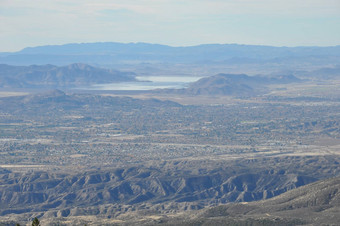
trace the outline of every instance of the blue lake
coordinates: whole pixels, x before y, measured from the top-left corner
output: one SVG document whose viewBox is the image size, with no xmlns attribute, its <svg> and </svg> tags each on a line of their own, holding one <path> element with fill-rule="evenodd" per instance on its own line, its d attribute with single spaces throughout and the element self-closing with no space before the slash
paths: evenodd
<svg viewBox="0 0 340 226">
<path fill-rule="evenodd" d="M 194 82 L 198 80 L 203 77 L 177 76 L 139 76 L 135 77 L 140 81 L 138 82 L 128 82 L 116 83 L 102 84 L 98 84 L 85 88 L 91 90 L 147 90 L 160 89 L 171 88 L 178 89 L 188 87 L 189 83 Z"/>
</svg>

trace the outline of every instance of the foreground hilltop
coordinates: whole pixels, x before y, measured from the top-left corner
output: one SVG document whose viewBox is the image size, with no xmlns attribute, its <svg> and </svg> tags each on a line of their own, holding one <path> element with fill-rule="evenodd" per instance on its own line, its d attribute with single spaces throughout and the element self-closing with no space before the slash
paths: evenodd
<svg viewBox="0 0 340 226">
<path fill-rule="evenodd" d="M 66 222 L 72 222 L 77 225 L 88 223 L 101 225 L 105 222 L 132 225 L 163 223 L 173 225 L 200 225 L 221 224 L 235 221 L 241 222 L 248 218 L 255 219 L 265 219 L 271 221 L 278 219 L 282 222 L 306 223 L 309 215 L 313 214 L 322 222 L 334 222 L 337 216 L 334 212 L 339 209 L 339 195 L 338 191 L 340 179 L 331 179 L 304 186 L 330 175 L 318 166 L 327 164 L 333 175 L 338 175 L 339 163 L 332 158 L 306 157 L 300 158 L 288 157 L 282 158 L 265 159 L 250 161 L 249 159 L 234 161 L 176 161 L 152 162 L 120 168 L 89 169 L 84 172 L 45 172 L 41 171 L 31 172 L 3 172 L 0 176 L 0 195 L 1 219 L 12 219 L 21 223 L 28 218 L 37 216 L 44 221 L 44 225 Z M 306 162 L 310 163 L 310 170 L 298 171 Z M 278 197 L 269 200 L 273 195 Z M 226 205 L 220 205 L 224 203 L 231 203 Z M 154 222 L 154 218 L 160 221 Z M 264 200 L 257 202 L 251 201 Z"/>
<path fill-rule="evenodd" d="M 244 203 L 224 205 L 212 208 L 205 209 L 196 215 L 192 215 L 190 220 L 169 221 L 166 225 L 254 225 L 302 225 L 306 224 L 311 225 L 338 225 L 340 218 L 339 211 L 340 213 L 340 177 L 331 179 L 324 180 L 295 189 L 273 198 L 267 200 L 249 203 Z"/>
<path fill-rule="evenodd" d="M 176 225 L 238 225 L 242 226 L 251 225 L 329 225 L 338 225 L 340 218 L 339 214 L 340 208 L 340 177 L 323 180 L 291 190 L 273 198 L 261 201 L 237 203 L 233 203 L 197 210 L 197 205 L 190 206 L 185 203 L 171 203 L 162 206 L 158 202 L 148 207 L 144 204 L 139 206 L 123 205 L 112 206 L 108 205 L 101 205 L 97 207 L 78 207 L 70 210 L 65 208 L 66 203 L 62 204 L 63 208 L 56 212 L 50 211 L 46 212 L 44 216 L 35 214 L 39 217 L 44 225 L 66 224 L 81 225 L 85 224 L 98 225 Z M 112 219 L 104 216 L 103 212 L 112 212 L 113 215 L 122 211 L 126 211 L 126 213 Z M 177 213 L 166 212 L 167 208 L 177 207 L 182 206 L 184 212 Z M 99 177 L 86 177 L 85 183 L 91 182 L 93 184 L 98 183 Z M 50 179 L 48 175 L 42 174 L 35 180 Z M 53 207 L 61 204 L 61 202 L 57 201 L 44 207 Z M 96 195 L 89 196 L 84 194 L 82 197 L 88 199 L 94 199 Z M 75 194 L 69 194 L 67 197 L 68 200 L 74 199 Z M 11 225 L 10 221 L 1 221 L 5 224 Z M 22 209 L 17 213 L 22 213 L 26 210 Z M 74 183 L 78 186 L 82 186 L 77 182 Z M 123 175 L 130 172 L 121 172 Z M 68 178 L 70 184 L 72 178 Z M 42 183 L 41 185 L 46 186 L 47 184 Z M 121 186 L 126 186 L 123 182 Z M 160 210 L 155 210 L 157 206 Z M 145 197 L 150 194 L 146 193 Z M 140 176 L 144 173 L 140 172 Z"/>
</svg>

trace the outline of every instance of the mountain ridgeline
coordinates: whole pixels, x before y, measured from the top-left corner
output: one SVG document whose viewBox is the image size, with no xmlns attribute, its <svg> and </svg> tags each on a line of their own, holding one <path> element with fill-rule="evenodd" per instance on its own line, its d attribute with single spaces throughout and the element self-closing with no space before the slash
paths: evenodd
<svg viewBox="0 0 340 226">
<path fill-rule="evenodd" d="M 43 46 L 26 48 L 18 52 L 0 54 L 0 63 L 19 65 L 44 64 L 49 64 L 64 65 L 79 62 L 104 65 L 112 64 L 133 63 L 204 63 L 214 62 L 237 63 L 250 63 L 277 62 L 282 60 L 317 59 L 331 60 L 336 62 L 340 56 L 340 46 L 328 47 L 278 47 L 254 45 L 222 44 L 208 44 L 195 46 L 181 47 L 173 47 L 165 45 L 142 43 L 121 43 L 108 42 L 104 43 L 88 43 L 57 45 Z"/>
</svg>

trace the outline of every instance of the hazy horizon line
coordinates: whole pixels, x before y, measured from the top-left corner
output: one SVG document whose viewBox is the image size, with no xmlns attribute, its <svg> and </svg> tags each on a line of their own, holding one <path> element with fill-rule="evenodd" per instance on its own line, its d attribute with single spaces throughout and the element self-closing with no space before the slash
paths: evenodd
<svg viewBox="0 0 340 226">
<path fill-rule="evenodd" d="M 97 42 L 72 42 L 60 44 L 45 44 L 33 46 L 29 46 L 21 48 L 17 50 L 11 51 L 0 51 L 0 53 L 14 53 L 22 51 L 25 49 L 44 47 L 57 46 L 75 45 L 92 44 L 100 44 L 110 43 L 131 45 L 132 44 L 142 44 L 153 45 L 166 46 L 176 48 L 194 47 L 208 45 L 229 45 L 250 46 L 261 46 L 265 47 L 286 48 L 295 48 L 322 47 L 336 47 L 340 46 L 340 43 L 336 45 L 296 45 L 292 46 L 288 45 L 279 45 L 261 44 L 257 44 L 235 43 L 204 43 L 193 45 L 176 45 L 166 44 L 147 42 L 140 41 L 136 42 L 129 42 L 107 41 L 99 41 Z"/>
</svg>

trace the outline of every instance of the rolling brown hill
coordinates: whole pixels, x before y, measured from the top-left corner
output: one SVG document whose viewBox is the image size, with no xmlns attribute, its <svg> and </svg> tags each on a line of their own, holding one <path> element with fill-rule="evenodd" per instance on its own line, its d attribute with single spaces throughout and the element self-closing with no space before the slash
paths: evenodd
<svg viewBox="0 0 340 226">
<path fill-rule="evenodd" d="M 2 64 L 0 66 L 0 88 L 45 88 L 78 87 L 104 83 L 111 83 L 131 81 L 135 81 L 135 74 L 128 72 L 122 72 L 114 70 L 93 67 L 86 64 L 76 63 L 65 66 L 44 65 L 40 66 L 35 65 L 27 66 L 13 66 Z"/>
<path fill-rule="evenodd" d="M 258 76 L 249 76 L 245 74 L 218 74 L 216 75 L 202 78 L 199 80 L 190 84 L 189 87 L 182 89 L 175 89 L 157 90 L 157 92 L 161 92 L 190 95 L 196 96 L 197 95 L 210 95 L 214 96 L 218 95 L 235 96 L 243 96 L 247 97 L 267 93 L 268 91 L 268 86 L 274 84 L 284 84 L 297 83 L 303 81 L 293 75 L 281 75 L 274 77 Z"/>
</svg>

